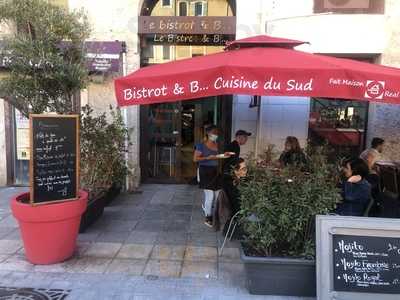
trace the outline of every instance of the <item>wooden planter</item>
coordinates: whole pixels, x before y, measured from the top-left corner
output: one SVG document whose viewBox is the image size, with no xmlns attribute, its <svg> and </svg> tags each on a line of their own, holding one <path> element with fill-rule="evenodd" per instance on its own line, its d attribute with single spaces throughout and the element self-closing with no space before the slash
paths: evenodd
<svg viewBox="0 0 400 300">
<path fill-rule="evenodd" d="M 251 294 L 260 295 L 280 295 L 291 296 L 312 297 L 316 297 L 316 268 L 315 261 L 301 259 L 297 259 L 273 257 L 255 257 L 247 256 L 244 252 L 243 247 L 241 247 L 241 259 L 245 266 L 247 288 Z"/>
<path fill-rule="evenodd" d="M 104 211 L 105 204 L 106 198 L 104 194 L 103 196 L 96 198 L 89 198 L 87 208 L 85 212 L 82 216 L 81 222 L 80 224 L 79 233 L 84 233 L 89 226 L 91 225 L 101 217 Z"/>
<path fill-rule="evenodd" d="M 114 183 L 108 191 L 105 196 L 105 204 L 106 206 L 110 205 L 115 198 L 119 195 L 122 189 L 121 185 L 119 184 Z"/>
</svg>

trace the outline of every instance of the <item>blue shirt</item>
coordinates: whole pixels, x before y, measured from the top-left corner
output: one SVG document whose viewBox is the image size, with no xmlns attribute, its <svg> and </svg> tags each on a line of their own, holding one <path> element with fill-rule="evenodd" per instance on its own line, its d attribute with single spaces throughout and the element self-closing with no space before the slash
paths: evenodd
<svg viewBox="0 0 400 300">
<path fill-rule="evenodd" d="M 343 202 L 338 205 L 337 209 L 337 213 L 341 215 L 352 216 L 362 216 L 370 201 L 371 193 L 371 187 L 369 183 L 364 179 L 356 183 L 344 182 L 342 186 L 342 192 Z"/>
<path fill-rule="evenodd" d="M 195 145 L 195 150 L 199 152 L 200 152 L 202 157 L 207 157 L 211 155 L 217 155 L 218 153 L 219 152 L 208 148 L 204 143 L 200 143 Z M 199 166 L 218 166 L 218 161 L 216 160 L 202 160 L 204 161 L 199 161 Z"/>
</svg>

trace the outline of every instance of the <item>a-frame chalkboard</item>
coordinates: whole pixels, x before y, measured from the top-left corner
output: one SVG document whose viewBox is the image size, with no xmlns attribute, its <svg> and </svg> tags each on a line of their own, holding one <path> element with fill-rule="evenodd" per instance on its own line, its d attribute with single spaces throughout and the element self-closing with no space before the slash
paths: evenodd
<svg viewBox="0 0 400 300">
<path fill-rule="evenodd" d="M 34 205 L 55 202 L 74 200 L 78 198 L 79 186 L 79 160 L 80 156 L 79 133 L 79 115 L 44 115 L 30 114 L 30 145 L 31 149 L 30 170 L 30 203 Z"/>
</svg>

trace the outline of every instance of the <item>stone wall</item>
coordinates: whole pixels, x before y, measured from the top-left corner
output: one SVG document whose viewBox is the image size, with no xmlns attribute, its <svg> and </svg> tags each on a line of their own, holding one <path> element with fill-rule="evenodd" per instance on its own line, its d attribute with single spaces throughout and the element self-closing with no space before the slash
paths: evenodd
<svg viewBox="0 0 400 300">
<path fill-rule="evenodd" d="M 1 98 L 0 101 L 0 186 L 5 186 L 7 183 L 7 169 L 6 160 L 7 162 L 6 153 L 6 143 L 5 136 L 6 138 L 5 129 L 5 119 L 4 108 L 5 110 L 4 102 Z"/>
<path fill-rule="evenodd" d="M 81 0 L 69 0 L 69 6 L 70 10 L 83 8 L 87 11 L 92 30 L 89 40 L 96 41 L 115 41 L 113 40 L 125 41 L 127 46 L 126 61 L 124 73 L 127 74 L 139 68 L 140 64 L 140 57 L 139 44 L 137 32 L 138 24 L 138 17 L 142 1 L 136 0 L 103 1 Z M 140 183 L 140 165 L 139 161 L 140 145 L 140 122 L 139 106 L 133 106 L 128 108 L 124 108 L 123 111 L 127 118 L 127 126 L 132 129 L 130 136 L 132 144 L 129 155 L 129 164 L 132 171 L 133 175 L 129 180 L 129 188 L 135 188 Z M 92 83 L 83 94 L 83 96 L 89 104 L 94 105 L 96 111 L 100 113 L 108 110 L 109 103 L 116 105 L 112 78 L 106 77 L 104 83 Z"/>
<path fill-rule="evenodd" d="M 386 140 L 386 147 L 384 153 L 384 158 L 396 160 L 400 160 L 400 105 L 378 104 L 371 104 L 370 108 L 368 130 L 368 145 L 373 137 L 380 137 Z M 381 56 L 380 63 L 384 65 L 395 67 L 400 67 L 400 1 L 390 0 L 385 2 L 385 31 L 388 35 L 384 51 Z"/>
</svg>

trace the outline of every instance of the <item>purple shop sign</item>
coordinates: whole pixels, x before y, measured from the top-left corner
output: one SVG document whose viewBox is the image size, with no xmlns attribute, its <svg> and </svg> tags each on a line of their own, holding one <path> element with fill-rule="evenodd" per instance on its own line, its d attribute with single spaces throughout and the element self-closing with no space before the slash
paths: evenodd
<svg viewBox="0 0 400 300">
<path fill-rule="evenodd" d="M 102 42 L 96 41 L 85 42 L 86 58 L 86 62 L 89 72 L 119 72 L 120 68 L 121 60 L 121 53 L 124 51 L 123 46 L 123 42 L 117 41 L 104 41 Z"/>
<path fill-rule="evenodd" d="M 121 54 L 124 50 L 123 42 L 117 41 L 90 41 L 86 42 L 85 41 L 86 63 L 89 72 L 120 72 Z M 6 68 L 9 58 L 6 53 L 2 51 L 5 47 L 4 42 L 0 41 L 0 68 Z M 61 45 L 61 49 L 67 47 L 68 43 L 64 41 Z"/>
</svg>

